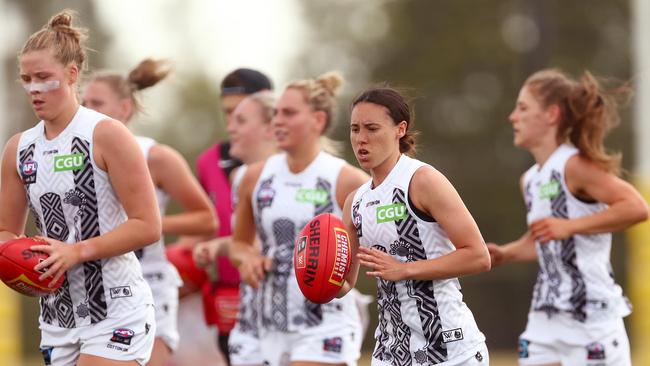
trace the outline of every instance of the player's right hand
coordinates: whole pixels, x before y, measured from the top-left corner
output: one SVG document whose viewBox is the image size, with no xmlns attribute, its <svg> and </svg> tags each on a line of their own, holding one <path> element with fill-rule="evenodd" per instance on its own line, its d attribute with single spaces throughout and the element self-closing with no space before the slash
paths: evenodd
<svg viewBox="0 0 650 366">
<path fill-rule="evenodd" d="M 259 255 L 255 255 L 248 258 L 240 264 L 239 269 L 241 279 L 253 288 L 258 289 L 260 284 L 264 279 L 266 273 L 271 269 L 272 261 L 270 258 Z"/>
<path fill-rule="evenodd" d="M 505 260 L 504 250 L 502 247 L 495 243 L 487 243 L 487 247 L 490 255 L 492 268 L 493 267 L 499 266 L 503 264 Z"/>
</svg>

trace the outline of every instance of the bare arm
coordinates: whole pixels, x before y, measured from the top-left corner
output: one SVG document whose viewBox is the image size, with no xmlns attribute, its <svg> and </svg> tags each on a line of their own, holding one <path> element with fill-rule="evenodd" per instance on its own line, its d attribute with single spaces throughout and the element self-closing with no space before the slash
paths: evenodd
<svg viewBox="0 0 650 366">
<path fill-rule="evenodd" d="M 0 242 L 12 239 L 22 235 L 24 230 L 27 216 L 27 203 L 26 196 L 21 177 L 19 175 L 16 168 L 16 161 L 17 147 L 20 136 L 19 134 L 12 137 L 6 145 L 3 153 L 0 177 Z"/>
<path fill-rule="evenodd" d="M 582 199 L 600 202 L 607 204 L 607 208 L 595 214 L 571 219 L 547 218 L 534 222 L 529 226 L 534 238 L 542 242 L 563 239 L 575 234 L 593 234 L 613 232 L 625 229 L 634 224 L 647 220 L 648 216 L 648 207 L 641 195 L 628 183 L 612 174 L 601 169 L 581 156 L 573 156 L 567 163 L 565 170 L 566 183 L 573 195 Z"/>
<path fill-rule="evenodd" d="M 415 172 L 409 187 L 409 194 L 414 204 L 417 208 L 433 217 L 447 234 L 456 250 L 445 255 L 436 258 L 403 263 L 398 261 L 388 254 L 373 248 L 359 247 L 361 264 L 372 269 L 366 274 L 389 280 L 396 281 L 408 279 L 417 280 L 431 280 L 453 278 L 469 274 L 482 272 L 490 270 L 490 257 L 477 225 L 456 191 L 449 181 L 438 171 L 430 167 L 424 167 Z"/>
<path fill-rule="evenodd" d="M 265 162 L 260 162 L 252 165 L 248 168 L 239 186 L 238 195 L 238 203 L 235 212 L 235 226 L 229 253 L 231 261 L 239 270 L 243 280 L 254 288 L 258 288 L 259 284 L 264 278 L 265 274 L 271 267 L 271 259 L 262 256 L 258 248 L 254 245 L 255 241 L 256 227 L 252 205 L 252 195 L 255 185 L 261 174 Z"/>
<path fill-rule="evenodd" d="M 148 164 L 152 177 L 156 185 L 169 194 L 171 198 L 180 204 L 185 212 L 173 215 L 167 215 L 162 218 L 162 230 L 163 234 L 211 235 L 218 229 L 218 221 L 212 204 L 200 185 L 193 175 L 188 165 L 180 154 L 168 146 L 162 145 L 155 145 L 150 150 Z"/>
<path fill-rule="evenodd" d="M 499 266 L 511 262 L 518 262 L 533 261 L 537 259 L 537 255 L 535 245 L 535 241 L 530 231 L 526 231 L 519 239 L 501 246 L 494 243 L 488 243 L 488 248 L 490 255 L 492 266 Z M 523 181 L 523 175 L 521 175 L 519 184 L 522 195 L 524 194 Z"/>
</svg>

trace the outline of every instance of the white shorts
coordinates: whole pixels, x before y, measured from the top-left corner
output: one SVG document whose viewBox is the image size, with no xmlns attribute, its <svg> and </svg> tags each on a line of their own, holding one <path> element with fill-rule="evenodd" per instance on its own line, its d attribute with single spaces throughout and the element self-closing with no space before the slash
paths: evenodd
<svg viewBox="0 0 650 366">
<path fill-rule="evenodd" d="M 172 285 L 165 288 L 156 288 L 152 287 L 152 291 L 154 300 L 155 308 L 156 330 L 155 336 L 161 339 L 174 352 L 178 347 L 179 337 L 177 321 L 178 317 L 178 310 L 179 294 L 178 287 Z"/>
<path fill-rule="evenodd" d="M 581 323 L 571 318 L 570 314 L 557 314 L 550 318 L 543 312 L 530 312 L 528 318 L 528 323 L 526 329 L 519 338 L 519 364 L 523 366 L 556 363 L 565 365 L 608 366 L 631 366 L 631 361 L 629 341 L 622 318 L 596 323 Z"/>
<path fill-rule="evenodd" d="M 228 341 L 228 351 L 231 365 L 235 366 L 256 365 L 264 365 L 264 359 L 261 348 L 260 339 L 252 334 L 241 332 L 236 325 L 230 333 Z"/>
<path fill-rule="evenodd" d="M 304 361 L 337 364 L 346 364 L 350 366 L 355 366 L 360 356 L 360 344 L 359 340 L 362 332 L 359 326 L 325 323 L 296 332 L 265 331 L 261 339 L 261 347 L 265 365 L 270 366 L 286 366 L 295 361 Z"/>
<path fill-rule="evenodd" d="M 75 366 L 81 353 L 118 361 L 137 361 L 140 365 L 144 365 L 148 362 L 153 348 L 156 328 L 154 310 L 153 305 L 146 305 L 134 309 L 123 317 L 119 318 L 108 318 L 93 325 L 75 328 L 61 328 L 44 323 L 40 324 L 41 334 L 40 348 L 46 365 L 63 366 Z"/>
<path fill-rule="evenodd" d="M 481 342 L 475 346 L 465 351 L 460 355 L 450 360 L 436 364 L 438 366 L 488 366 L 490 365 L 488 348 L 485 342 Z M 373 358 L 372 357 L 371 366 L 392 366 L 392 363 L 383 361 Z M 412 365 L 420 365 L 414 359 Z"/>
</svg>

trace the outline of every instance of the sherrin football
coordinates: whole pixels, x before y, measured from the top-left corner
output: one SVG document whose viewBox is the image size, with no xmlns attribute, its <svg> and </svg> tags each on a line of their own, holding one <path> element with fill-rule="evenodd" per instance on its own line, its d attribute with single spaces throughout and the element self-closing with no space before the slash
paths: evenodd
<svg viewBox="0 0 650 366">
<path fill-rule="evenodd" d="M 47 253 L 29 250 L 31 246 L 47 244 L 46 242 L 32 238 L 25 237 L 9 240 L 0 245 L 0 279 L 9 287 L 22 294 L 29 296 L 45 296 L 56 291 L 61 285 L 65 279 L 63 275 L 52 288 L 48 287 L 53 278 L 47 278 L 43 281 L 39 280 L 39 276 L 46 271 L 38 272 L 33 269 L 36 265 L 48 257 Z"/>
<path fill-rule="evenodd" d="M 350 267 L 351 259 L 351 254 L 348 234 L 341 219 L 330 213 L 324 213 L 315 217 L 302 229 L 297 238 L 294 250 L 294 265 L 296 278 L 300 289 L 306 298 L 312 302 L 321 304 L 329 302 L 336 296 L 344 282 L 345 277 Z"/>
</svg>

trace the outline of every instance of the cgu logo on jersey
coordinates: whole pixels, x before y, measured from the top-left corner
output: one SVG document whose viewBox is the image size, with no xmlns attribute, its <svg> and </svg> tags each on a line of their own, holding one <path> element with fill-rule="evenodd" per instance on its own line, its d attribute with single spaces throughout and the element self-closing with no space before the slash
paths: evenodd
<svg viewBox="0 0 650 366">
<path fill-rule="evenodd" d="M 376 214 L 377 223 L 383 223 L 393 221 L 401 220 L 406 218 L 406 206 L 400 202 L 395 204 L 387 205 L 377 207 Z"/>
<path fill-rule="evenodd" d="M 79 170 L 84 168 L 85 164 L 85 155 L 81 153 L 77 153 L 73 154 L 54 156 L 54 171 L 59 172 L 73 170 Z"/>
<path fill-rule="evenodd" d="M 328 203 L 328 191 L 322 189 L 318 189 L 300 188 L 297 192 L 295 198 L 297 202 L 310 203 L 318 205 L 322 205 Z"/>
<path fill-rule="evenodd" d="M 540 187 L 540 198 L 543 199 L 553 199 L 559 195 L 560 193 L 560 184 L 557 180 L 553 180 L 548 183 L 544 184 Z"/>
</svg>

